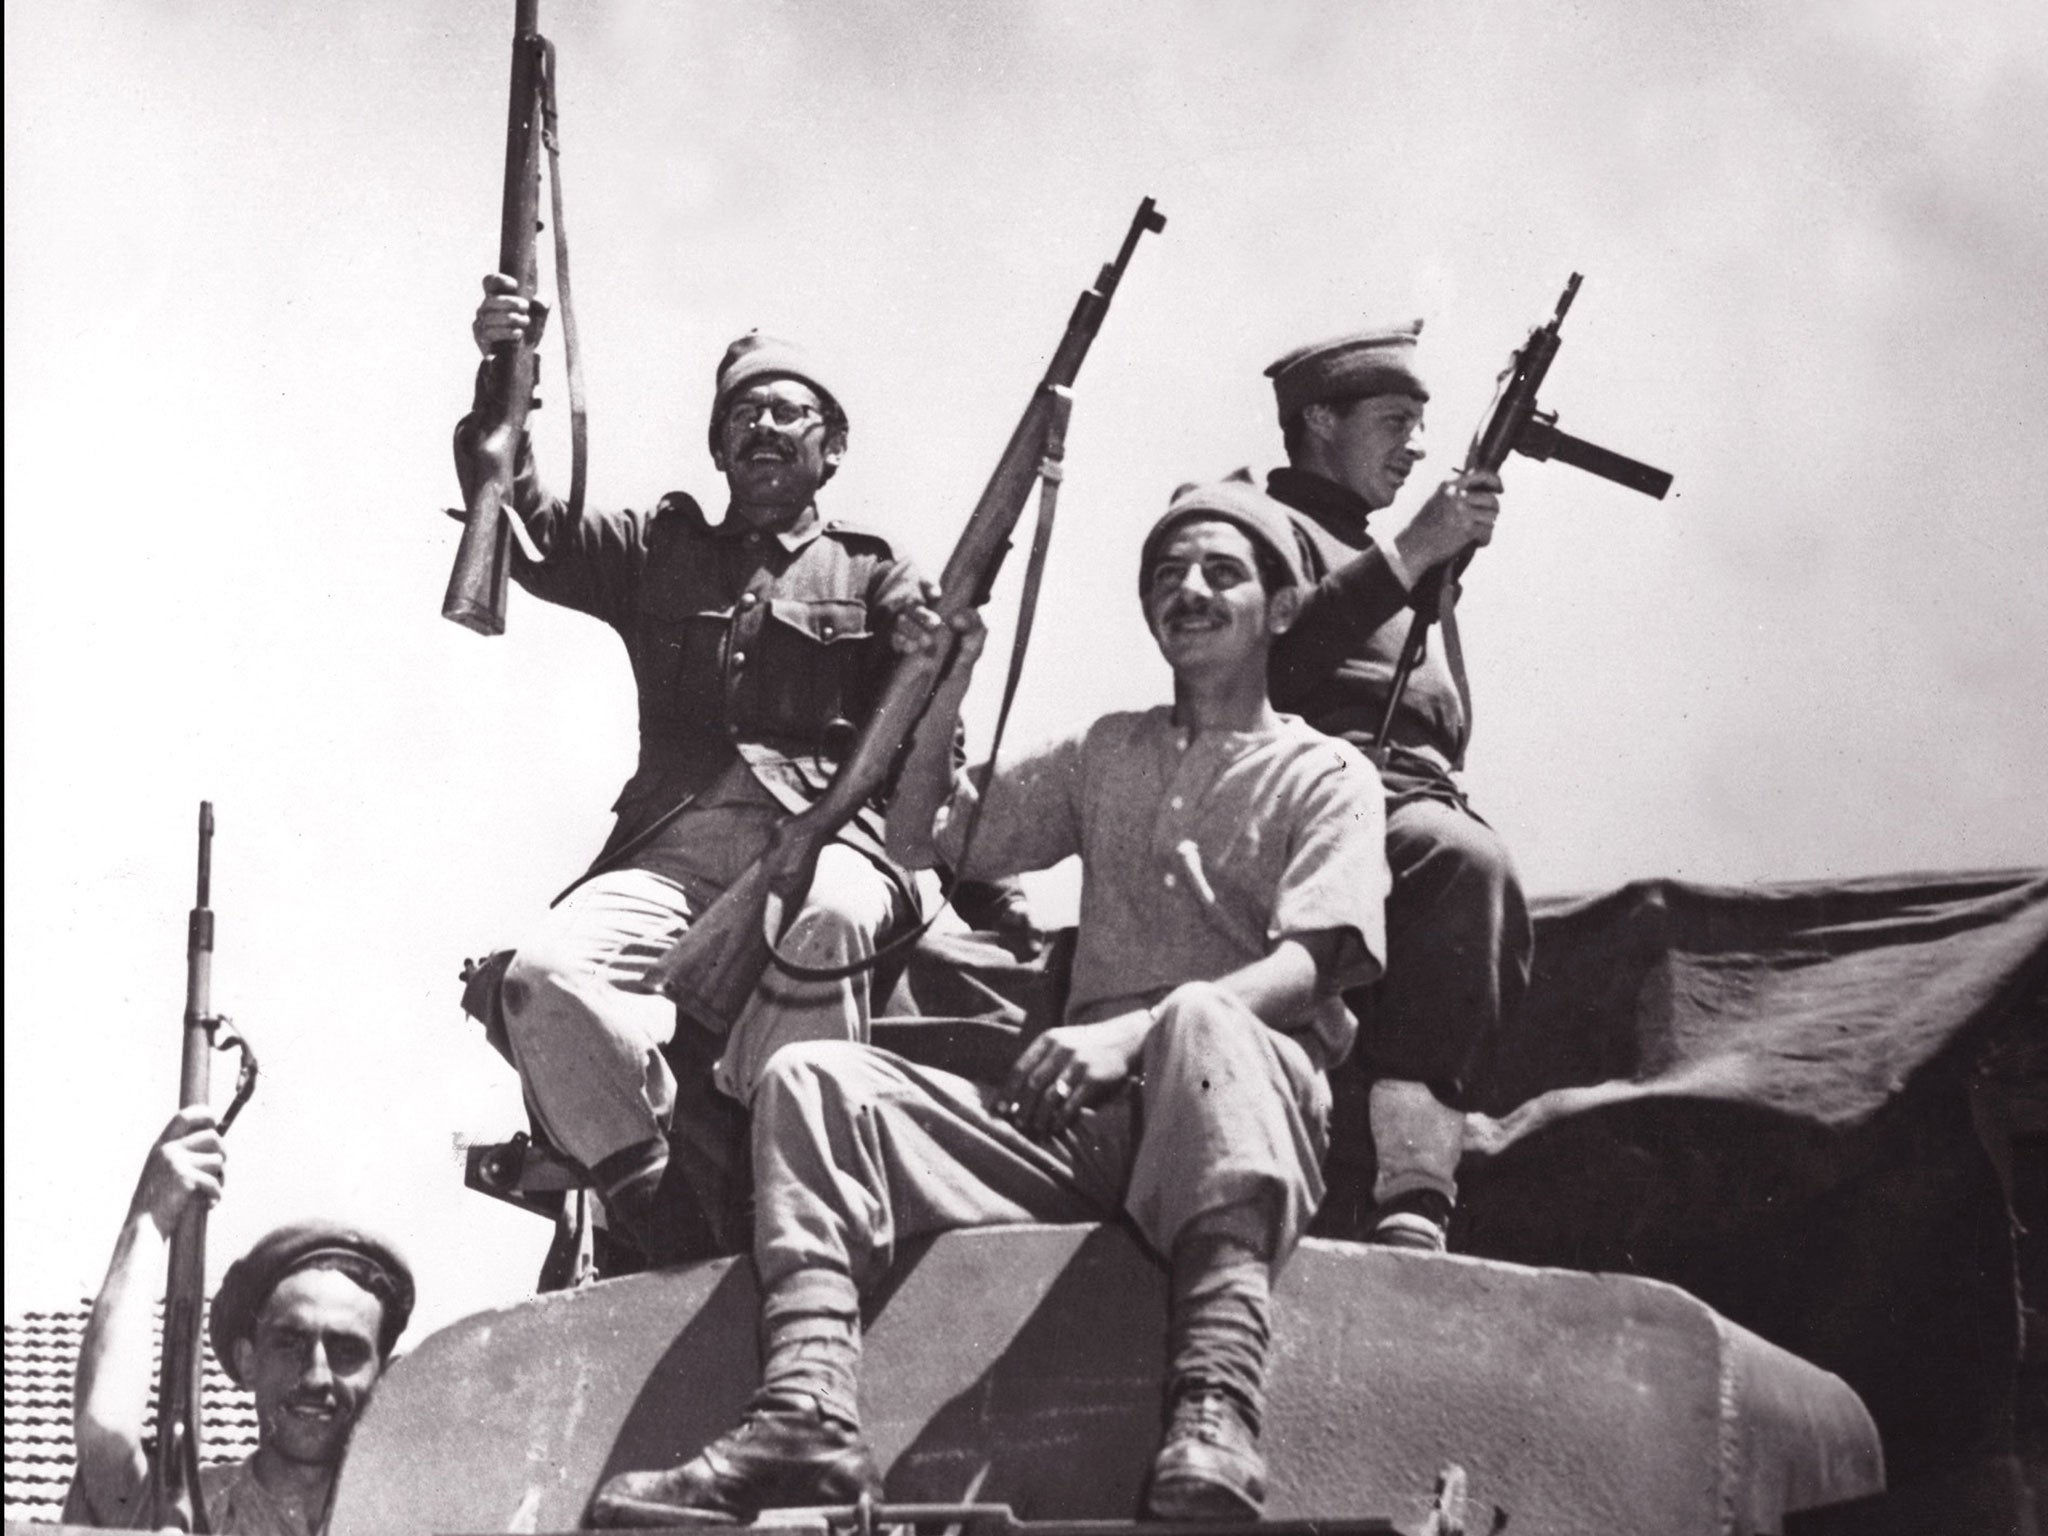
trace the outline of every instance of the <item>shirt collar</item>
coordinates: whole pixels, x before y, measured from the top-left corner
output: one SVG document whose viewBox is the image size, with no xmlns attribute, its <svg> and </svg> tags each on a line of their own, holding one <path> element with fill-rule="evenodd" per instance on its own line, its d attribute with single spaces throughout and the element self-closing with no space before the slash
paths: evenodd
<svg viewBox="0 0 2048 1536">
<path fill-rule="evenodd" d="M 1270 471 L 1267 484 L 1268 495 L 1304 513 L 1336 533 L 1364 534 L 1373 508 L 1361 497 L 1347 488 L 1319 474 L 1288 465 Z"/>
<path fill-rule="evenodd" d="M 795 554 L 823 533 L 824 523 L 813 503 L 808 505 L 791 526 L 772 535 L 787 553 Z M 744 538 L 755 532 L 742 518 L 729 509 L 727 516 L 718 526 L 717 531 L 729 538 Z"/>
</svg>

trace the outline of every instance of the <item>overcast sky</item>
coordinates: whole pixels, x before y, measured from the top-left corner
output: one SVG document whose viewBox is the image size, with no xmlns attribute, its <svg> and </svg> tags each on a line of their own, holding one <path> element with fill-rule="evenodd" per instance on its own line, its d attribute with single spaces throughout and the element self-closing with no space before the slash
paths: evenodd
<svg viewBox="0 0 2048 1536">
<path fill-rule="evenodd" d="M 1513 461 L 1499 538 L 1472 568 L 1462 615 L 1477 704 L 1469 788 L 1544 895 L 1660 876 L 1729 883 L 2048 863 L 2048 508 L 2048 172 L 2048 9 L 2030 1 L 1494 4 L 547 3 L 541 21 L 559 46 L 565 171 L 592 410 L 592 499 L 644 507 L 670 487 L 720 495 L 702 440 L 715 359 L 754 325 L 813 344 L 853 417 L 851 452 L 824 509 L 882 526 L 936 567 L 987 474 L 1072 307 L 1148 193 L 1170 221 L 1141 247 L 1078 387 L 1059 542 L 1013 732 L 1021 740 L 1165 696 L 1131 593 L 1137 539 L 1177 482 L 1278 456 L 1265 363 L 1298 342 L 1372 320 L 1425 316 L 1433 469 L 1454 468 L 1503 363 L 1575 269 L 1587 275 L 1545 396 L 1567 429 L 1673 471 L 1677 488 L 1658 504 L 1558 465 Z M 217 802 L 215 1000 L 260 1046 L 267 1077 L 233 1141 L 213 1270 L 278 1219 L 318 1209 L 376 1220 L 415 1253 L 426 1326 L 528 1291 L 546 1226 L 460 1189 L 457 1141 L 522 1125 L 515 1081 L 457 1009 L 459 962 L 509 940 L 594 853 L 634 748 L 624 652 L 605 628 L 514 593 L 507 636 L 484 641 L 437 616 L 456 537 L 446 434 L 470 394 L 469 311 L 496 250 L 511 5 L 30 0 L 6 7 L 6 1304 L 9 1315 L 94 1288 L 143 1149 L 174 1103 L 196 802 Z M 551 335 L 538 451 L 566 483 L 565 397 Z"/>
</svg>

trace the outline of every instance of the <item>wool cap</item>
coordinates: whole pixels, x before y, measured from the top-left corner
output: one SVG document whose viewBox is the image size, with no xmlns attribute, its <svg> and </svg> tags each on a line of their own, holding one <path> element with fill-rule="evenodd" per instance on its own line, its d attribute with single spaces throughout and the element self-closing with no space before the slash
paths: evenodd
<svg viewBox="0 0 2048 1536">
<path fill-rule="evenodd" d="M 261 1239 L 225 1272 L 212 1303 L 208 1335 L 216 1358 L 230 1378 L 246 1386 L 238 1373 L 233 1346 L 237 1339 L 253 1337 L 260 1315 L 276 1286 L 291 1274 L 338 1258 L 378 1270 L 388 1283 L 379 1338 L 379 1355 L 387 1355 L 411 1316 L 415 1299 L 414 1281 L 409 1266 L 390 1243 L 359 1228 L 315 1221 L 280 1226 Z"/>
<path fill-rule="evenodd" d="M 1414 368 L 1415 347 L 1424 322 L 1418 318 L 1405 324 L 1379 326 L 1296 347 L 1267 367 L 1264 374 L 1273 380 L 1279 415 L 1283 425 L 1311 404 L 1352 400 L 1379 394 L 1405 394 L 1426 402 L 1429 393 Z"/>
<path fill-rule="evenodd" d="M 1139 583 L 1141 599 L 1146 593 L 1150 570 L 1171 530 L 1191 520 L 1216 519 L 1232 523 L 1274 557 L 1291 587 L 1306 583 L 1301 556 L 1288 512 L 1249 479 L 1249 471 L 1239 471 L 1222 480 L 1184 485 L 1175 492 L 1166 513 L 1152 526 L 1141 549 Z"/>
<path fill-rule="evenodd" d="M 724 353 L 716 373 L 714 400 L 709 427 L 709 443 L 714 454 L 718 451 L 720 424 L 730 397 L 752 384 L 771 378 L 789 377 L 801 380 L 817 392 L 828 409 L 844 418 L 843 408 L 821 377 L 815 361 L 801 348 L 791 342 L 753 330 L 733 341 Z"/>
</svg>

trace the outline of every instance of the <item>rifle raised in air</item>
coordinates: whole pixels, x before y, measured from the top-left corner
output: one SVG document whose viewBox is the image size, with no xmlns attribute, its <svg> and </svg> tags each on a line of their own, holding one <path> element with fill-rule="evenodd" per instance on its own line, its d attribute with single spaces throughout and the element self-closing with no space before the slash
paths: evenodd
<svg viewBox="0 0 2048 1536">
<path fill-rule="evenodd" d="M 773 945 L 807 894 L 820 853 L 832 835 L 883 789 L 949 665 L 956 640 L 949 625 L 937 655 L 899 658 L 883 696 L 823 796 L 779 826 L 760 860 L 718 898 L 649 973 L 648 979 L 712 1035 L 725 1036 L 774 960 Z M 986 601 L 995 573 L 1036 480 L 1055 479 L 1072 386 L 1141 235 L 1164 229 L 1165 220 L 1149 197 L 1141 202 L 1117 255 L 1080 296 L 1056 352 L 1024 410 L 943 571 L 937 611 L 947 621 Z"/>
<path fill-rule="evenodd" d="M 200 1390 L 207 1214 L 204 1204 L 195 1200 L 186 1207 L 170 1239 L 161 1367 L 157 1403 L 157 1452 L 151 1467 L 155 1507 L 162 1525 L 202 1533 L 210 1529 L 199 1487 L 201 1428 Z M 214 914 L 210 906 L 211 856 L 214 821 L 211 801 L 199 807 L 196 900 L 188 918 L 186 999 L 183 1020 L 179 1107 L 205 1106 L 210 1096 L 211 1051 L 233 1045 L 242 1055 L 236 1095 L 217 1126 L 224 1135 L 254 1089 L 258 1068 L 251 1049 L 211 1007 L 211 965 L 214 942 Z"/>
<path fill-rule="evenodd" d="M 1493 408 L 1469 447 L 1464 469 L 1497 472 L 1513 451 L 1538 460 L 1553 458 L 1660 500 L 1670 490 L 1672 475 L 1557 429 L 1557 413 L 1540 410 L 1537 397 L 1560 345 L 1560 327 L 1583 279 L 1573 272 L 1549 321 L 1533 329 L 1503 374 Z M 1427 575 L 1418 583 L 1413 617 L 1393 676 L 1373 752 L 1383 761 L 1401 699 L 1423 652 L 1429 625 L 1456 599 L 1458 579 L 1472 558 L 1471 550 Z"/>
<path fill-rule="evenodd" d="M 514 485 L 529 412 L 539 407 L 536 339 L 498 344 L 485 361 L 479 408 L 471 423 L 468 456 L 484 471 L 466 493 L 463 532 L 443 604 L 443 616 L 484 635 L 503 634 L 511 545 L 518 541 L 529 558 L 539 559 L 513 506 Z M 516 0 L 498 265 L 496 270 L 516 280 L 518 296 L 532 300 L 536 293 L 541 149 L 547 147 L 552 167 L 555 272 L 568 365 L 574 460 L 569 505 L 581 509 L 586 472 L 582 385 L 569 283 L 556 132 L 553 46 L 537 32 L 537 0 Z"/>
</svg>

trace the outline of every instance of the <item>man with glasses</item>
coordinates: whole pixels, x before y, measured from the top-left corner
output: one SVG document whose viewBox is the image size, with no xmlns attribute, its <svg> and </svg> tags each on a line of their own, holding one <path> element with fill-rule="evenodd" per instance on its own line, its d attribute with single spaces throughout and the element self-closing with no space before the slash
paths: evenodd
<svg viewBox="0 0 2048 1536">
<path fill-rule="evenodd" d="M 785 1041 L 866 1038 L 870 1003 L 868 976 L 818 983 L 769 972 L 722 1048 L 675 1024 L 674 1005 L 644 984 L 645 972 L 723 889 L 759 857 L 778 824 L 819 796 L 888 680 L 892 615 L 918 601 L 919 579 L 882 536 L 820 514 L 815 498 L 846 452 L 848 419 L 811 358 L 791 343 L 752 331 L 731 344 L 718 366 L 708 436 L 712 461 L 727 479 L 728 507 L 715 523 L 689 494 L 671 491 L 650 512 L 586 510 L 578 517 L 540 485 L 523 445 L 514 503 L 542 558 L 513 557 L 512 576 L 532 595 L 603 619 L 623 638 L 637 683 L 639 763 L 615 804 L 616 826 L 591 867 L 518 947 L 500 991 L 506 1036 L 533 1112 L 552 1142 L 590 1171 L 611 1222 L 653 1263 L 675 1262 L 725 1245 L 744 1184 L 744 1107 L 765 1059 Z M 823 851 L 808 898 L 778 948 L 810 968 L 857 965 L 916 913 L 909 878 L 884 855 L 880 815 L 867 808 Z M 539 336 L 546 312 L 494 274 L 472 325 L 480 350 Z M 458 469 L 467 487 L 473 477 L 470 417 L 456 431 Z"/>
</svg>

